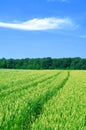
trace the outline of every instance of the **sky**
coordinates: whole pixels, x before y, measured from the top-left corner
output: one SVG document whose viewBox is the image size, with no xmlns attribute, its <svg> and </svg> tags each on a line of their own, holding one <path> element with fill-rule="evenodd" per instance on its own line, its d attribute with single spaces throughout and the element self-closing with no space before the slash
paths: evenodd
<svg viewBox="0 0 86 130">
<path fill-rule="evenodd" d="M 0 58 L 22 58 L 40 58 L 47 57 L 58 58 L 73 57 L 77 57 L 86 58 L 86 0 L 0 0 Z"/>
</svg>

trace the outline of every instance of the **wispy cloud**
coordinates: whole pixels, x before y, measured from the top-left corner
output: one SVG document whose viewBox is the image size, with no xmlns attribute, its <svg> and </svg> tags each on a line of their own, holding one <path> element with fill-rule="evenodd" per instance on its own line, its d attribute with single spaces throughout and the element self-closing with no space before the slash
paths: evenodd
<svg viewBox="0 0 86 130">
<path fill-rule="evenodd" d="M 82 36 L 78 36 L 81 38 L 86 39 L 86 35 L 80 35 Z"/>
<path fill-rule="evenodd" d="M 45 18 L 41 19 L 35 18 L 21 23 L 14 23 L 0 22 L 0 27 L 9 28 L 15 29 L 26 30 L 42 30 L 57 29 L 68 29 L 76 27 L 75 26 L 72 20 L 68 18 Z"/>
<path fill-rule="evenodd" d="M 69 2 L 69 0 L 46 0 L 49 2 Z"/>
</svg>

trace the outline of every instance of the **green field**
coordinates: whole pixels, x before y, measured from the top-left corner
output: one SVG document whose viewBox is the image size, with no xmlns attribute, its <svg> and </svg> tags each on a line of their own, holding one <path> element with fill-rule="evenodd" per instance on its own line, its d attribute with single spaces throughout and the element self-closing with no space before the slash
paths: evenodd
<svg viewBox="0 0 86 130">
<path fill-rule="evenodd" d="M 0 70 L 0 130 L 86 130 L 86 71 L 81 71 L 55 70 Z"/>
</svg>

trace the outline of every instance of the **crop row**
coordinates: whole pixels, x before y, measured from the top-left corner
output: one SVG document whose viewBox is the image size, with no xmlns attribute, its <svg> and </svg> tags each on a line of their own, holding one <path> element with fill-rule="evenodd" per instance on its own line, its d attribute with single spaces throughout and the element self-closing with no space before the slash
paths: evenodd
<svg viewBox="0 0 86 130">
<path fill-rule="evenodd" d="M 58 71 L 53 71 L 50 73 L 49 71 L 45 72 L 45 71 L 40 72 L 42 74 L 39 74 L 39 72 L 40 71 L 36 72 L 34 76 L 37 76 L 37 73 L 41 76 L 37 78 L 32 80 L 30 80 L 31 76 L 28 76 L 28 80 L 27 85 L 24 81 L 21 85 L 15 83 L 15 86 L 8 85 L 6 89 L 5 90 L 3 89 L 0 94 L 1 94 L 0 97 L 0 124 L 1 122 L 0 127 L 2 129 L 8 130 L 15 129 L 23 129 L 24 126 L 26 128 L 27 126 L 30 127 L 31 122 L 35 122 L 33 121 L 35 120 L 31 118 L 33 117 L 35 118 L 37 117 L 33 114 L 35 113 L 37 115 L 35 111 L 39 112 L 38 107 L 40 105 L 35 105 L 38 104 L 40 100 L 40 102 L 42 105 L 43 106 L 45 101 L 51 99 L 51 95 L 54 95 L 55 92 L 58 87 L 59 84 L 60 86 L 60 82 L 62 82 L 67 74 L 67 72 L 61 72 L 61 73 Z M 32 116 L 28 117 L 29 123 L 26 123 L 26 120 L 27 114 Z M 37 109 L 35 108 L 34 107 L 34 106 L 38 108 Z M 9 76 L 11 77 L 11 73 Z M 3 86 L 0 87 L 1 89 Z M 14 80 L 14 75 L 13 78 Z M 12 78 L 11 79 L 12 81 Z"/>
<path fill-rule="evenodd" d="M 35 71 L 27 70 L 0 70 L 0 130 L 85 130 L 86 128 L 86 71 L 73 71 L 45 70 L 39 71 L 33 70 Z"/>
<path fill-rule="evenodd" d="M 59 93 L 56 95 L 44 105 L 43 113 L 41 115 L 32 125 L 31 129 L 34 130 L 67 130 L 86 130 L 86 72 L 84 71 L 71 71 L 71 73 L 70 77 L 68 81 L 64 86 L 62 89 L 60 89 Z"/>
</svg>

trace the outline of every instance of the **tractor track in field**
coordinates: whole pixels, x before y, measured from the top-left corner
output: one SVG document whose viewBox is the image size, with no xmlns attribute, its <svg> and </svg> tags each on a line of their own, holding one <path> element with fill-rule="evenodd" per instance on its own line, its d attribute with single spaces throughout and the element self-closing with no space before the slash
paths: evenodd
<svg viewBox="0 0 86 130">
<path fill-rule="evenodd" d="M 29 85 L 27 85 L 25 86 L 14 90 L 10 90 L 5 93 L 1 93 L 0 96 L 2 98 L 14 93 L 17 92 L 24 90 L 26 90 L 28 88 L 35 87 L 40 83 L 44 82 L 52 78 L 53 77 L 55 77 L 61 73 L 62 72 L 59 72 L 54 75 L 50 76 L 47 76 L 49 77 L 42 79 L 44 80 L 40 80 L 38 83 L 37 81 Z"/>
<path fill-rule="evenodd" d="M 48 76 L 46 80 L 45 79 L 39 83 L 45 82 L 46 80 L 49 80 L 48 83 L 50 83 L 51 82 L 50 79 L 52 79 L 53 78 L 54 81 L 54 78 L 56 78 L 56 76 L 59 76 L 61 74 L 61 72 L 59 72 L 51 76 L 48 77 Z M 15 117 L 15 114 L 11 115 L 10 119 L 7 124 L 8 124 L 8 127 L 7 130 L 9 130 L 10 127 L 9 126 L 13 126 L 13 121 Z M 2 125 L 0 126 L 0 128 L 3 128 L 4 125 L 3 125 L 3 121 L 2 121 L 2 123 L 1 123 Z M 31 105 L 33 105 L 34 104 L 34 102 L 33 103 L 31 102 L 31 104 L 29 104 L 31 109 Z M 3 116 L 3 120 L 5 120 L 5 115 Z M 26 109 L 24 111 L 27 111 L 27 106 Z M 36 102 L 38 102 L 38 100 Z M 28 105 L 27 105 L 28 106 Z M 31 118 L 32 118 L 32 117 Z"/>
<path fill-rule="evenodd" d="M 25 108 L 21 111 L 19 119 L 19 123 L 18 127 L 19 125 L 19 130 L 31 130 L 31 127 L 34 122 L 38 119 L 43 112 L 43 110 L 44 104 L 45 104 L 57 94 L 58 94 L 58 91 L 62 88 L 64 87 L 68 80 L 70 76 L 70 72 L 68 70 L 67 75 L 59 85 L 55 88 L 51 90 L 48 90 L 46 93 L 39 97 L 34 101 L 28 101 L 27 105 L 25 106 L 27 107 L 23 107 Z M 9 125 L 11 127 L 12 125 L 12 128 L 15 124 L 14 125 L 15 115 L 10 115 L 13 116 L 11 120 L 9 120 L 7 124 L 8 124 L 8 128 L 7 130 L 9 129 Z M 56 76 L 59 77 L 57 76 L 61 73 L 60 72 L 54 75 L 56 78 Z M 47 78 L 47 80 L 51 79 L 53 76 L 51 76 Z M 41 83 L 46 81 L 44 80 L 42 81 L 41 82 Z M 3 127 L 3 126 L 4 125 L 0 126 Z"/>
<path fill-rule="evenodd" d="M 7 85 L 1 87 L 0 90 L 1 92 L 3 89 L 4 93 L 7 89 L 9 89 L 11 85 L 11 88 L 15 86 L 19 83 L 23 83 L 21 81 L 23 80 L 19 80 L 17 81 L 11 81 L 9 86 L 7 88 Z M 33 76 L 31 75 L 30 74 L 28 78 L 29 79 L 25 80 L 25 83 L 27 81 L 28 83 L 28 80 L 33 81 L 39 78 L 39 77 L 43 77 L 45 74 L 38 76 L 40 75 L 37 76 L 35 75 L 37 74 L 33 75 L 36 76 L 36 77 L 32 78 L 34 79 L 30 79 L 29 80 L 30 76 Z M 15 84 L 14 85 L 14 83 L 15 83 Z"/>
<path fill-rule="evenodd" d="M 68 71 L 67 77 L 65 78 L 61 84 L 62 85 L 59 85 L 58 91 L 59 90 L 64 87 L 68 80 L 70 76 L 70 72 Z"/>
<path fill-rule="evenodd" d="M 70 76 L 70 72 L 68 70 L 67 74 L 68 73 L 66 77 L 59 86 L 55 88 L 55 89 L 51 91 L 47 91 L 44 95 L 39 97 L 36 101 L 32 102 L 29 103 L 29 101 L 26 107 L 25 109 L 24 107 L 24 111 L 26 111 L 25 114 L 25 116 L 23 112 L 20 114 L 23 115 L 24 118 L 22 123 L 21 124 L 22 128 L 21 126 L 20 130 L 31 130 L 31 126 L 36 120 L 37 119 L 39 118 L 43 111 L 44 104 L 46 103 L 56 95 L 60 89 L 64 87 L 68 80 Z"/>
</svg>

